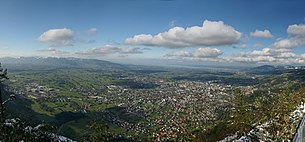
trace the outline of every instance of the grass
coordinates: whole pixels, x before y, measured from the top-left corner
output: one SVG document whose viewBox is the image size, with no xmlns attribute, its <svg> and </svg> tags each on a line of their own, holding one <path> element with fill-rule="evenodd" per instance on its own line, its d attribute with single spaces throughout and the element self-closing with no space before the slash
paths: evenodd
<svg viewBox="0 0 305 142">
<path fill-rule="evenodd" d="M 55 116 L 53 115 L 48 111 L 42 109 L 40 104 L 38 102 L 34 101 L 33 102 L 31 105 L 32 110 L 40 114 L 44 114 L 50 116 Z"/>
</svg>

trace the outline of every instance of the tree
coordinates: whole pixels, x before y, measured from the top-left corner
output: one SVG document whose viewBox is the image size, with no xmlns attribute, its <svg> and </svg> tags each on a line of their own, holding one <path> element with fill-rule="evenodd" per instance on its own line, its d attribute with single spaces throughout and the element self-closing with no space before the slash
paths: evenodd
<svg viewBox="0 0 305 142">
<path fill-rule="evenodd" d="M 1 62 L 0 65 L 0 105 L 1 113 L 0 111 L 1 116 L 3 115 L 4 111 L 4 106 L 3 108 L 4 103 L 2 98 L 3 92 L 3 82 L 8 79 L 7 74 L 7 69 L 3 69 L 1 66 Z"/>
</svg>

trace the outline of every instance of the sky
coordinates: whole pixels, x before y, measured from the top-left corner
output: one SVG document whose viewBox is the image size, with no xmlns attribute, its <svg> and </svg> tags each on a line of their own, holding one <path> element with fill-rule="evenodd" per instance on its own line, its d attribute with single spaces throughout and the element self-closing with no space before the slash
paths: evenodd
<svg viewBox="0 0 305 142">
<path fill-rule="evenodd" d="M 0 57 L 19 57 L 23 56 L 92 58 L 124 63 L 139 64 L 173 64 L 177 63 L 211 65 L 252 65 L 263 64 L 286 65 L 305 65 L 305 0 L 299 0 L 180 0 L 53 0 L 0 0 Z"/>
</svg>

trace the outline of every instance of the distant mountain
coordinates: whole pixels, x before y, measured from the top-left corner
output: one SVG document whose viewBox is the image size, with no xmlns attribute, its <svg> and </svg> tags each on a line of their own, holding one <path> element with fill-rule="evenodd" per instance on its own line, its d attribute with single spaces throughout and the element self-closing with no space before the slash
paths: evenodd
<svg viewBox="0 0 305 142">
<path fill-rule="evenodd" d="M 287 69 L 283 66 L 279 66 L 267 65 L 263 65 L 261 66 L 255 67 L 248 69 L 247 68 L 247 72 L 258 75 L 271 75 L 280 74 L 287 71 Z"/>
<path fill-rule="evenodd" d="M 305 66 L 299 66 L 289 65 L 279 66 L 267 65 L 263 65 L 261 66 L 260 66 L 252 68 L 252 70 L 272 70 L 270 71 L 275 70 L 283 70 L 288 69 L 292 70 L 293 68 L 293 70 L 298 69 L 305 69 Z"/>
<path fill-rule="evenodd" d="M 278 68 L 272 65 L 263 65 L 261 66 L 260 66 L 252 68 L 252 69 L 257 70 L 273 70 Z"/>
<path fill-rule="evenodd" d="M 94 59 L 90 59 L 70 58 L 58 58 L 50 57 L 46 58 L 30 57 L 22 57 L 18 58 L 0 58 L 0 62 L 2 63 L 4 67 L 13 70 L 25 70 L 29 69 L 34 70 L 44 70 L 60 68 L 68 68 L 97 69 L 101 70 L 114 69 L 124 69 L 125 67 L 126 66 L 120 64 L 114 63 L 107 61 Z"/>
</svg>

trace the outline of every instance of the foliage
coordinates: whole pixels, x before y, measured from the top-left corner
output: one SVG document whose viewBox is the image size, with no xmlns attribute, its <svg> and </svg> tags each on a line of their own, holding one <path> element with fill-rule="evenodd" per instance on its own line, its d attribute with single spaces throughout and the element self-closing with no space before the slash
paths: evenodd
<svg viewBox="0 0 305 142">
<path fill-rule="evenodd" d="M 1 109 L 0 107 L 1 111 L 0 113 L 1 115 L 1 119 L 2 119 L 4 111 L 4 106 L 2 105 L 4 105 L 2 96 L 3 92 L 3 85 L 2 83 L 3 81 L 8 79 L 7 74 L 7 69 L 3 69 L 1 66 L 1 62 L 0 64 L 0 105 Z"/>
<path fill-rule="evenodd" d="M 232 109 L 226 113 L 223 114 L 221 121 L 216 124 L 212 128 L 205 131 L 201 133 L 196 136 L 196 140 L 198 141 L 202 140 L 207 141 L 217 141 L 229 135 L 233 135 L 236 131 L 239 136 L 247 136 L 251 129 L 257 131 L 256 127 L 261 125 L 266 124 L 264 132 L 264 139 L 268 141 L 277 141 L 288 140 L 292 139 L 294 133 L 296 129 L 296 125 L 295 124 L 290 117 L 291 112 L 295 110 L 298 105 L 305 101 L 305 87 L 302 87 L 302 85 L 295 84 L 283 90 L 276 94 L 269 94 L 264 91 L 258 90 L 251 94 L 245 94 L 239 90 L 235 91 L 234 96 Z M 255 137 L 251 137 L 252 141 L 258 141 L 258 137 L 261 136 L 258 132 Z"/>
<path fill-rule="evenodd" d="M 4 102 L 2 97 L 6 97 L 7 98 L 4 93 L 3 86 L 4 86 L 3 81 L 7 80 L 8 79 L 7 74 L 7 70 L 1 68 L 1 62 L 0 65 L 0 101 L 1 105 L 0 132 L 0 141 L 34 141 L 32 142 L 39 141 L 52 141 L 52 139 L 49 134 L 52 127 L 48 125 L 39 127 L 36 128 L 34 133 L 32 130 L 28 130 L 28 129 L 33 127 L 28 126 L 23 120 L 16 118 L 18 119 L 7 119 L 4 113 L 4 104 L 12 99 L 12 95 L 5 101 Z"/>
<path fill-rule="evenodd" d="M 134 136 L 129 136 L 129 137 L 122 133 L 116 133 L 110 132 L 110 128 L 106 121 L 100 120 L 94 120 L 96 121 L 92 121 L 89 125 L 86 126 L 93 132 L 85 134 L 82 140 L 83 141 L 100 142 L 134 142 L 138 141 L 136 137 Z"/>
</svg>

